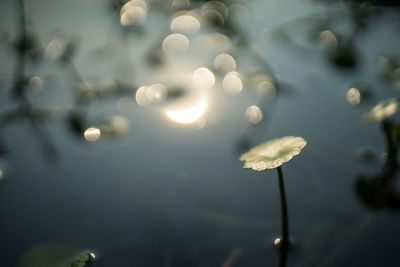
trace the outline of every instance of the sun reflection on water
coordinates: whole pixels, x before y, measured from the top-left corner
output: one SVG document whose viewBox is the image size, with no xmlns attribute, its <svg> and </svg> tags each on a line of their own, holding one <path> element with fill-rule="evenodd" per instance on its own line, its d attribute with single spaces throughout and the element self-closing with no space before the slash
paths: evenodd
<svg viewBox="0 0 400 267">
<path fill-rule="evenodd" d="M 231 71 L 235 71 L 236 69 L 236 62 L 234 58 L 231 55 L 223 53 L 224 54 L 220 54 L 215 58 L 214 62 L 214 66 L 216 70 L 225 73 Z"/>
<path fill-rule="evenodd" d="M 128 26 L 138 24 L 143 24 L 146 19 L 147 15 L 147 5 L 145 1 L 141 0 L 133 0 L 128 2 L 121 8 L 120 15 L 120 22 L 122 26 Z"/>
<path fill-rule="evenodd" d="M 249 106 L 246 110 L 245 116 L 248 121 L 254 124 L 256 124 L 262 121 L 263 117 L 263 113 L 261 109 L 257 106 L 255 105 L 251 105 L 253 106 Z"/>
<path fill-rule="evenodd" d="M 138 88 L 135 94 L 135 99 L 137 104 L 141 106 L 145 106 L 149 105 L 153 103 L 158 103 L 162 102 L 166 99 L 168 92 L 168 91 L 165 85 L 158 83 L 156 83 L 149 86 L 145 85 Z"/>
<path fill-rule="evenodd" d="M 188 0 L 172 0 L 170 6 L 171 9 L 182 9 L 189 8 L 190 6 L 190 1 Z"/>
<path fill-rule="evenodd" d="M 236 72 L 230 72 L 226 74 L 223 80 L 223 87 L 224 91 L 230 94 L 234 95 L 238 94 L 242 91 L 243 87 L 242 81 L 239 74 Z"/>
<path fill-rule="evenodd" d="M 166 98 L 168 94 L 168 91 L 166 86 L 162 84 L 158 83 L 156 83 L 149 86 L 149 87 L 151 90 L 151 99 L 153 103 L 158 103 L 163 102 Z"/>
<path fill-rule="evenodd" d="M 210 69 L 203 67 L 199 67 L 201 68 L 196 69 L 193 75 L 193 80 L 194 82 L 199 88 L 206 89 L 212 88 L 215 84 L 215 77 L 211 70 L 208 70 Z"/>
<path fill-rule="evenodd" d="M 84 137 L 87 141 L 92 142 L 96 141 L 100 138 L 101 134 L 100 129 L 95 127 L 90 127 L 84 131 Z"/>
<path fill-rule="evenodd" d="M 217 1 L 213 0 L 211 1 L 207 1 L 202 7 L 203 10 L 213 10 L 217 11 L 222 15 L 225 17 L 229 16 L 228 15 L 228 10 L 226 6 L 222 1 Z"/>
<path fill-rule="evenodd" d="M 178 33 L 168 35 L 162 42 L 162 47 L 163 51 L 167 54 L 177 54 L 186 52 L 189 48 L 189 40 L 185 35 Z"/>
<path fill-rule="evenodd" d="M 151 90 L 149 86 L 142 86 L 137 89 L 135 96 L 136 103 L 141 106 L 145 106 L 150 105 L 152 101 L 151 98 Z"/>
<path fill-rule="evenodd" d="M 356 88 L 351 88 L 347 91 L 346 96 L 346 98 L 347 102 L 353 105 L 355 105 L 359 104 L 361 99 L 361 95 L 358 89 Z"/>
<path fill-rule="evenodd" d="M 191 105 L 178 108 L 165 110 L 165 114 L 166 114 L 168 118 L 175 122 L 182 124 L 191 124 L 198 121 L 204 114 L 207 106 L 207 102 L 205 97 L 204 96 L 196 103 Z"/>
<path fill-rule="evenodd" d="M 175 33 L 194 34 L 200 31 L 200 23 L 198 19 L 191 15 L 180 15 L 175 18 L 171 21 L 170 28 L 171 32 Z"/>
</svg>

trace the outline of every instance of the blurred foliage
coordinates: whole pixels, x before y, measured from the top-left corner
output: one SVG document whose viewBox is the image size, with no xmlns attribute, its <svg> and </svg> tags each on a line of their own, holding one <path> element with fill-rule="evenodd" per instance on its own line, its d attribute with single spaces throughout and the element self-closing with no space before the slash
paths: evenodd
<svg viewBox="0 0 400 267">
<path fill-rule="evenodd" d="M 400 124 L 388 119 L 386 119 L 381 122 L 381 128 L 386 140 L 386 150 L 384 158 L 384 163 L 379 172 L 372 174 L 362 174 L 357 177 L 355 184 L 356 191 L 361 201 L 369 208 L 374 210 L 378 210 L 387 208 L 392 209 L 400 209 L 400 192 L 397 191 L 396 187 L 396 183 L 399 165 L 398 164 L 398 155 L 400 140 Z"/>
<path fill-rule="evenodd" d="M 61 244 L 55 243 L 45 243 L 36 245 L 25 252 L 21 256 L 18 261 L 17 267 L 81 267 L 85 267 L 90 265 L 94 258 L 92 253 L 88 252 L 80 252 L 76 249 Z"/>
</svg>

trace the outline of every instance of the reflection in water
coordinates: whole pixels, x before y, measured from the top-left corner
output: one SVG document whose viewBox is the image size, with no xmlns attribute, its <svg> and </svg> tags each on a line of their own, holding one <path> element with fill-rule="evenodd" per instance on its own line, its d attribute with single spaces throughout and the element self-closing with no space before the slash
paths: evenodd
<svg viewBox="0 0 400 267">
<path fill-rule="evenodd" d="M 234 4 L 229 7 L 230 14 L 228 19 L 228 11 L 225 5 L 220 1 L 192 1 L 194 5 L 206 2 L 203 7 L 205 18 L 209 24 L 224 25 L 224 29 L 218 29 L 226 34 L 207 34 L 208 45 L 213 49 L 212 54 L 207 62 L 211 63 L 214 56 L 231 48 L 230 37 L 236 45 L 245 43 L 239 34 L 235 35 L 232 31 L 240 30 L 235 28 L 230 32 L 230 22 L 232 15 L 237 15 L 232 20 L 242 17 L 249 11 L 241 5 Z M 108 118 L 100 124 L 96 124 L 97 128 L 87 128 L 85 112 L 81 112 L 81 118 L 71 119 L 71 124 L 77 126 L 80 138 L 84 132 L 85 140 L 94 141 L 108 134 L 126 132 L 129 127 L 128 121 L 123 117 Z M 204 127 L 205 122 L 204 117 L 208 99 L 204 97 L 197 102 L 190 105 L 171 108 L 165 111 L 166 115 L 174 122 L 186 124 L 193 123 L 199 127 Z M 128 2 L 121 10 L 120 23 L 125 26 L 140 24 L 145 21 L 147 14 L 147 8 L 146 1 L 128 1 Z M 166 87 L 161 84 L 153 84 L 137 90 L 135 97 L 138 104 L 142 106 L 164 101 L 168 92 Z M 200 23 L 196 17 L 186 16 L 181 16 L 174 19 L 171 23 L 171 31 L 175 33 L 183 33 L 187 34 L 196 33 L 200 30 Z M 182 34 L 170 34 L 162 44 L 162 49 L 167 54 L 184 52 L 189 49 L 189 40 Z M 263 122 L 254 127 L 265 131 L 266 121 L 263 116 L 268 117 L 266 109 L 262 98 L 257 106 L 249 107 L 246 113 L 246 118 L 253 123 Z M 223 76 L 226 73 L 236 70 L 236 62 L 234 58 L 226 53 L 215 58 L 214 64 L 215 70 Z M 46 129 L 42 126 L 43 118 L 38 116 L 39 112 L 31 107 L 29 102 L 21 100 L 24 104 L 21 114 L 30 120 L 35 129 L 43 129 L 44 134 Z M 240 93 L 243 88 L 242 78 L 236 73 L 228 73 L 222 83 L 225 90 L 232 93 Z M 269 80 L 264 80 L 257 83 L 254 87 L 261 96 L 275 95 L 276 91 L 275 84 L 280 91 L 280 85 Z M 393 188 L 386 178 L 390 175 L 390 171 L 385 171 L 385 175 L 381 175 L 372 182 L 367 181 L 367 187 L 372 184 L 372 188 L 384 191 L 384 195 L 389 196 L 387 188 Z M 58 59 L 62 54 L 65 46 L 62 40 L 56 38 L 46 48 L 46 55 Z M 210 88 L 214 86 L 215 82 L 214 74 L 207 68 L 195 84 L 202 88 Z M 88 97 L 95 99 L 103 92 L 107 92 L 110 90 L 97 90 L 86 84 L 82 90 L 76 98 L 82 99 Z M 40 91 L 44 85 L 39 76 L 34 76 L 29 82 L 27 88 L 25 82 L 20 84 L 22 88 L 26 88 L 33 91 Z M 331 31 L 325 31 L 320 33 L 321 43 L 338 45 L 338 38 Z M 190 0 L 173 0 L 171 5 L 175 8 L 190 8 Z M 118 102 L 118 108 L 130 107 L 133 100 L 133 96 L 121 98 Z M 352 90 L 348 97 L 348 101 L 355 104 L 360 101 L 359 92 Z M 29 64 L 29 73 L 21 67 L 21 77 L 31 77 L 31 64 Z M 398 80 L 399 71 L 395 69 L 390 73 L 394 81 Z M 231 261 L 225 263 L 224 267 L 232 263 L 234 256 L 239 253 L 232 252 Z M 241 64 L 240 52 L 235 48 L 235 53 Z M 4 176 L 4 170 L 0 168 L 0 181 Z M 376 193 L 367 190 L 365 195 L 370 196 Z M 257 136 L 254 131 L 249 131 L 249 136 Z M 246 55 L 248 51 L 246 47 L 240 47 Z M 78 111 L 85 109 L 86 104 L 79 107 Z M 392 162 L 389 152 L 387 162 Z M 252 90 L 246 81 L 246 89 Z M 392 200 L 384 200 L 386 202 L 396 203 Z M 220 254 L 215 253 L 220 260 Z M 206 64 L 202 61 L 199 66 Z M 279 244 L 280 239 L 274 241 Z M 178 254 L 182 250 L 176 249 Z M 72 112 L 67 109 L 66 113 Z M 247 257 L 248 246 L 246 251 Z M 268 113 L 270 117 L 270 109 Z"/>
<path fill-rule="evenodd" d="M 347 102 L 353 105 L 355 105 L 359 104 L 361 99 L 361 95 L 358 89 L 356 88 L 351 88 L 347 91 L 346 96 L 346 98 Z"/>
<path fill-rule="evenodd" d="M 45 48 L 44 54 L 47 58 L 55 60 L 61 57 L 66 47 L 66 43 L 62 40 L 58 38 L 57 38 L 50 41 Z"/>
<path fill-rule="evenodd" d="M 167 54 L 177 54 L 186 52 L 189 48 L 189 40 L 185 35 L 178 33 L 168 35 L 162 42 L 162 47 L 163 51 Z"/>
<path fill-rule="evenodd" d="M 170 25 L 170 28 L 171 32 L 175 33 L 194 34 L 200 31 L 200 23 L 196 17 L 189 15 L 182 15 L 173 19 Z"/>
<path fill-rule="evenodd" d="M 132 104 L 134 100 L 133 101 L 131 97 L 124 96 L 124 97 L 119 98 L 116 104 L 117 109 L 120 111 L 128 111 L 132 108 Z"/>
<path fill-rule="evenodd" d="M 238 248 L 234 248 L 229 256 L 223 263 L 220 267 L 229 267 L 236 266 L 234 265 L 237 259 L 242 253 L 242 249 Z"/>
<path fill-rule="evenodd" d="M 204 10 L 201 14 L 201 19 L 202 23 L 205 23 L 210 24 L 213 26 L 223 26 L 225 22 L 224 16 L 219 12 L 215 10 Z"/>
<path fill-rule="evenodd" d="M 242 81 L 238 73 L 236 72 L 228 72 L 224 77 L 222 85 L 223 85 L 223 89 L 228 93 L 234 95 L 238 94 L 242 91 L 243 87 Z"/>
<path fill-rule="evenodd" d="M 320 31 L 319 38 L 320 42 L 325 45 L 330 46 L 337 46 L 338 44 L 338 42 L 336 36 L 329 30 L 325 30 L 321 32 Z"/>
<path fill-rule="evenodd" d="M 152 102 L 157 103 L 162 102 L 167 98 L 168 92 L 168 91 L 165 85 L 158 83 L 150 85 L 151 94 L 151 98 Z"/>
<path fill-rule="evenodd" d="M 196 125 L 197 129 L 202 129 L 204 128 L 206 124 L 206 120 L 202 117 L 200 119 L 196 121 Z"/>
<path fill-rule="evenodd" d="M 380 56 L 378 59 L 378 65 L 381 72 L 385 75 L 390 75 L 391 73 L 394 69 L 393 63 L 390 59 L 386 57 Z"/>
<path fill-rule="evenodd" d="M 110 116 L 105 118 L 103 122 L 99 125 L 99 128 L 101 135 L 110 136 L 120 136 L 125 134 L 128 133 L 130 126 L 129 120 L 125 117 L 121 115 L 113 115 L 115 116 Z"/>
<path fill-rule="evenodd" d="M 175 122 L 182 124 L 191 124 L 198 121 L 204 114 L 207 106 L 207 102 L 205 97 L 203 96 L 200 100 L 200 101 L 194 104 L 194 105 L 172 109 L 165 110 L 165 114 L 166 114 L 168 118 Z"/>
<path fill-rule="evenodd" d="M 358 65 L 359 57 L 357 49 L 354 46 L 353 42 L 351 38 L 345 39 L 347 38 L 341 38 L 343 39 L 338 39 L 338 45 L 334 47 L 332 46 L 329 52 L 329 56 L 331 61 L 336 67 L 344 69 L 349 69 L 347 70 L 353 69 Z"/>
<path fill-rule="evenodd" d="M 158 103 L 163 102 L 166 98 L 168 94 L 168 91 L 165 85 L 158 83 L 156 83 L 149 86 L 142 86 L 138 88 L 135 94 L 135 99 L 137 104 L 141 106 L 145 106 L 149 105 L 153 103 Z"/>
<path fill-rule="evenodd" d="M 99 129 L 95 127 L 90 127 L 84 131 L 84 137 L 87 141 L 92 142 L 96 141 L 100 138 L 101 134 L 100 129 Z"/>
<path fill-rule="evenodd" d="M 247 23 L 250 21 L 251 17 L 251 13 L 249 9 L 245 6 L 241 4 L 237 3 L 232 3 L 234 4 L 229 5 L 228 10 L 230 18 L 234 18 L 232 19 L 239 24 L 242 24 Z"/>
<path fill-rule="evenodd" d="M 228 15 L 228 10 L 226 6 L 223 2 L 219 1 L 212 0 L 207 2 L 202 6 L 202 9 L 203 11 L 212 10 L 219 12 L 223 17 L 227 17 Z"/>
<path fill-rule="evenodd" d="M 398 171 L 398 162 L 397 158 L 399 141 L 400 141 L 400 125 L 387 119 L 382 121 L 381 125 L 386 141 L 386 145 L 385 162 L 380 171 L 377 173 L 370 175 L 364 175 L 366 174 L 359 175 L 355 183 L 356 191 L 361 201 L 369 208 L 376 210 L 387 208 L 392 209 L 400 209 L 400 193 L 395 189 L 396 175 Z"/>
<path fill-rule="evenodd" d="M 141 0 L 133 0 L 128 2 L 121 8 L 120 13 L 120 22 L 122 26 L 128 26 L 142 24 L 145 22 L 147 15 L 147 5 L 145 1 Z"/>
<path fill-rule="evenodd" d="M 395 88 L 400 89 L 400 68 L 397 68 L 397 69 L 393 71 L 390 75 L 391 81 L 392 79 L 392 84 Z"/>
<path fill-rule="evenodd" d="M 223 53 L 224 54 L 220 54 L 215 58 L 214 63 L 215 70 L 223 73 L 225 73 L 236 70 L 236 62 L 234 58 L 231 55 Z"/>
<path fill-rule="evenodd" d="M 193 75 L 193 80 L 194 82 L 199 88 L 206 89 L 212 88 L 215 84 L 215 77 L 213 73 L 209 69 L 204 67 L 199 67 L 201 68 L 196 69 Z"/>
<path fill-rule="evenodd" d="M 200 34 L 196 39 L 196 41 L 202 49 L 206 49 L 215 53 L 220 53 L 229 51 L 232 47 L 232 43 L 229 37 L 224 34 L 218 33 L 212 33 L 208 34 Z"/>
<path fill-rule="evenodd" d="M 273 98 L 276 94 L 276 88 L 274 84 L 270 81 L 268 80 L 264 80 L 260 82 L 259 82 L 257 86 L 257 93 L 261 96 L 265 96 Z"/>
<path fill-rule="evenodd" d="M 190 0 L 172 0 L 171 3 L 170 7 L 172 10 L 177 9 L 188 9 L 190 6 Z"/>
<path fill-rule="evenodd" d="M 292 244 L 290 243 L 286 244 L 283 242 L 283 238 L 276 238 L 274 241 L 274 243 L 275 247 L 279 250 L 280 254 L 279 267 L 285 267 L 286 265 L 288 251 L 290 247 Z"/>
<path fill-rule="evenodd" d="M 152 98 L 151 89 L 149 86 L 142 86 L 137 89 L 135 96 L 136 103 L 141 106 L 146 106 L 150 104 L 151 104 L 152 101 L 151 96 Z"/>
<path fill-rule="evenodd" d="M 130 8 L 134 6 L 143 8 L 143 9 L 147 10 L 147 4 L 145 0 L 131 0 L 127 2 L 121 9 L 121 11 L 125 11 L 125 10 Z"/>
<path fill-rule="evenodd" d="M 249 106 L 246 110 L 245 116 L 248 121 L 254 124 L 256 124 L 262 121 L 263 117 L 263 113 L 261 109 L 257 106 L 255 105 L 251 105 L 253 106 Z"/>
<path fill-rule="evenodd" d="M 34 76 L 29 80 L 28 85 L 28 89 L 32 92 L 37 93 L 41 91 L 43 87 L 43 83 L 41 78 L 38 76 Z"/>
</svg>

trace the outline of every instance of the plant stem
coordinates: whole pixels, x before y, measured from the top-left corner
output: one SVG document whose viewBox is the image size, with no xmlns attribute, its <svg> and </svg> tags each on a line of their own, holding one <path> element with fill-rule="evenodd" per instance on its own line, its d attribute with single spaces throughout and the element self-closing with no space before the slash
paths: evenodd
<svg viewBox="0 0 400 267">
<path fill-rule="evenodd" d="M 282 218 L 281 223 L 282 236 L 281 238 L 282 250 L 285 251 L 288 249 L 289 241 L 289 232 L 288 219 L 288 215 L 286 197 L 283 178 L 283 174 L 280 165 L 277 169 L 279 181 L 280 196 L 281 206 L 281 214 Z"/>
</svg>

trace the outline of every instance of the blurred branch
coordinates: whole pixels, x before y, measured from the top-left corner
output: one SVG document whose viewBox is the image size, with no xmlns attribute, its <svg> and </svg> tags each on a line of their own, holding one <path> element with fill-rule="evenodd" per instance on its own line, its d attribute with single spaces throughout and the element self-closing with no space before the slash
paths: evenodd
<svg viewBox="0 0 400 267">
<path fill-rule="evenodd" d="M 56 148 L 44 129 L 43 122 L 40 116 L 37 116 L 37 110 L 35 110 L 29 102 L 25 94 L 25 90 L 27 87 L 27 82 L 25 76 L 25 67 L 27 59 L 27 53 L 32 48 L 34 43 L 33 39 L 28 36 L 26 28 L 26 21 L 24 1 L 20 0 L 18 2 L 18 27 L 19 33 L 15 45 L 17 55 L 13 83 L 11 90 L 14 96 L 21 101 L 17 109 L 12 109 L 1 114 L 0 115 L 0 124 L 2 128 L 7 124 L 16 120 L 22 117 L 28 120 L 33 130 L 33 132 L 41 144 L 45 155 L 52 159 L 56 158 L 58 154 Z"/>
</svg>

